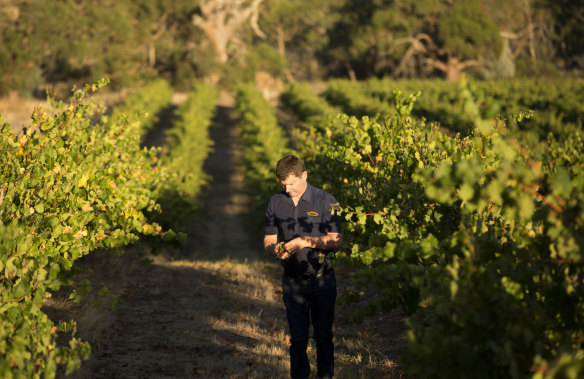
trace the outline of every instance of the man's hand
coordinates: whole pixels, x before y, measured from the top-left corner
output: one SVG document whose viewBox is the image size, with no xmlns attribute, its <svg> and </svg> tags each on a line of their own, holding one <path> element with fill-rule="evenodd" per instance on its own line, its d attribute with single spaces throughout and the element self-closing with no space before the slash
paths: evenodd
<svg viewBox="0 0 584 379">
<path fill-rule="evenodd" d="M 291 240 L 285 243 L 283 241 L 278 243 L 278 239 L 277 235 L 268 235 L 264 236 L 264 245 L 266 252 L 278 259 L 287 259 L 289 258 L 303 248 L 315 248 L 323 250 L 332 250 L 339 249 L 342 244 L 342 238 L 341 234 L 335 233 L 330 233 L 326 235 L 318 237 L 299 237 Z"/>
<path fill-rule="evenodd" d="M 286 243 L 282 241 L 283 242 L 278 243 L 274 248 L 274 256 L 279 259 L 284 260 L 289 258 L 292 254 L 291 252 L 287 250 L 286 245 Z"/>
<path fill-rule="evenodd" d="M 300 250 L 305 247 L 308 247 L 307 242 L 304 238 L 300 237 L 292 240 L 291 240 L 284 245 L 285 250 L 291 255 L 295 254 L 296 253 Z"/>
<path fill-rule="evenodd" d="M 292 255 L 286 248 L 286 244 L 283 242 L 278 243 L 277 235 L 266 235 L 264 238 L 264 247 L 267 253 L 274 257 L 278 259 L 287 259 Z"/>
<path fill-rule="evenodd" d="M 275 250 L 276 253 L 278 258 L 283 259 L 287 259 L 291 254 L 286 248 L 286 243 L 282 241 L 276 245 Z"/>
</svg>

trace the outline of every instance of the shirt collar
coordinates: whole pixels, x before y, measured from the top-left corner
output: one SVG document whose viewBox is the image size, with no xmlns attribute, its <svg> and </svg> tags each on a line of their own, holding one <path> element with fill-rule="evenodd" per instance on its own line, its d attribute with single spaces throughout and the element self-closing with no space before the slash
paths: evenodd
<svg viewBox="0 0 584 379">
<path fill-rule="evenodd" d="M 310 202 L 312 193 L 312 189 L 313 187 L 309 184 L 307 182 L 307 186 L 306 189 L 302 195 L 300 199 L 300 200 L 304 200 Z"/>
</svg>

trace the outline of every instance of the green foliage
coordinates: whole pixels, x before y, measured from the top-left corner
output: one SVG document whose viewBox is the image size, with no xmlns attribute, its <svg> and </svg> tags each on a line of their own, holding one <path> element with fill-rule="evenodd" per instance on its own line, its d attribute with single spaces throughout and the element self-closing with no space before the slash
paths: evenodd
<svg viewBox="0 0 584 379">
<path fill-rule="evenodd" d="M 434 252 L 432 246 L 436 244 L 435 236 L 440 237 L 452 228 L 452 223 L 457 217 L 457 212 L 443 210 L 425 198 L 423 187 L 410 178 L 419 167 L 425 167 L 455 152 L 455 147 L 447 137 L 433 128 L 413 121 L 409 116 L 415 96 L 405 98 L 396 92 L 395 115 L 384 122 L 377 122 L 365 116 L 361 121 L 354 117 L 342 116 L 340 125 L 314 137 L 308 136 L 302 140 L 305 145 L 299 148 L 306 157 L 307 165 L 313 168 L 310 175 L 323 188 L 334 193 L 345 212 L 344 240 L 352 246 L 353 255 L 372 267 L 370 271 L 366 270 L 356 279 L 358 283 L 369 283 L 381 289 L 386 295 L 383 304 L 386 309 L 399 303 L 406 309 L 412 311 L 417 307 L 417 291 L 408 285 L 419 270 L 418 265 L 430 264 L 444 258 Z M 423 258 L 415 254 L 418 244 L 422 244 L 429 253 Z M 388 263 L 380 266 L 373 263 L 378 261 Z M 424 227 L 429 222 L 433 223 L 431 228 Z"/>
<path fill-rule="evenodd" d="M 451 9 L 445 13 L 438 23 L 438 35 L 442 42 L 444 47 L 449 53 L 466 59 L 470 59 L 490 54 L 496 57 L 500 55 L 502 48 L 502 43 L 498 28 L 480 8 L 478 0 L 469 1 L 455 2 Z"/>
<path fill-rule="evenodd" d="M 303 124 L 304 127 L 309 129 L 313 128 L 322 131 L 331 126 L 335 118 L 341 111 L 337 108 L 333 107 L 324 99 L 312 93 L 307 83 L 300 84 L 289 84 L 280 96 L 280 99 L 287 108 L 295 114 Z"/>
<path fill-rule="evenodd" d="M 306 132 L 298 149 L 311 168 L 311 176 L 319 185 L 335 194 L 344 210 L 344 242 L 352 248 L 350 256 L 340 256 L 359 267 L 353 278 L 362 295 L 373 294 L 368 305 L 355 311 L 353 318 L 357 321 L 378 311 L 400 306 L 410 314 L 408 322 L 408 351 L 404 359 L 408 374 L 417 377 L 550 377 L 558 375 L 575 378 L 584 374 L 582 335 L 584 294 L 582 277 L 584 242 L 584 184 L 582 152 L 584 136 L 581 131 L 573 131 L 569 139 L 557 140 L 550 135 L 526 151 L 517 140 L 522 135 L 509 133 L 514 125 L 523 125 L 535 112 L 516 112 L 488 123 L 475 99 L 477 88 L 462 87 L 463 108 L 473 122 L 473 132 L 464 137 L 446 135 L 433 126 L 412 118 L 415 96 L 403 97 L 398 90 L 392 93 L 393 106 L 383 121 L 341 115 L 340 123 L 317 134 Z M 359 299 L 355 291 L 348 298 Z"/>
<path fill-rule="evenodd" d="M 579 337 L 582 332 L 584 289 L 579 277 L 582 267 L 584 219 L 580 213 L 584 180 L 580 155 L 576 167 L 562 167 L 550 172 L 509 138 L 495 132 L 489 135 L 478 134 L 471 142 L 473 149 L 465 156 L 442 162 L 437 168 L 419 170 L 414 179 L 425 184 L 427 197 L 443 203 L 459 204 L 461 215 L 458 230 L 440 241 L 448 256 L 443 279 L 422 290 L 422 297 L 426 307 L 412 319 L 411 350 L 413 362 L 426 361 L 423 373 L 439 373 L 472 372 L 479 366 L 485 377 L 501 376 L 524 377 L 542 364 L 548 365 L 561 354 L 577 357 L 583 353 Z M 447 354 L 465 350 L 465 355 L 456 355 L 456 363 L 444 364 Z M 429 352 L 439 347 L 445 356 L 441 357 Z"/>
<path fill-rule="evenodd" d="M 286 68 L 286 59 L 278 51 L 269 45 L 264 43 L 258 45 L 253 47 L 248 53 L 246 60 L 247 65 L 249 66 L 252 72 L 265 71 L 276 77 L 283 78 Z"/>
<path fill-rule="evenodd" d="M 371 79 L 363 82 L 355 83 L 345 80 L 331 81 L 324 93 L 325 98 L 333 105 L 340 106 L 345 113 L 356 116 L 385 117 L 391 114 L 395 88 L 399 88 L 403 93 L 415 93 L 422 90 L 412 110 L 412 115 L 423 118 L 429 122 L 434 122 L 451 131 L 466 134 L 475 127 L 477 118 L 490 120 L 500 115 L 506 116 L 522 110 L 531 109 L 538 116 L 519 122 L 509 117 L 507 127 L 512 132 L 519 132 L 522 142 L 545 139 L 549 133 L 561 140 L 568 138 L 574 133 L 582 129 L 582 120 L 584 113 L 577 101 L 584 95 L 584 82 L 580 80 L 513 80 L 444 82 L 440 80 L 411 80 Z"/>
<path fill-rule="evenodd" d="M 141 120 L 121 115 L 103 119 L 104 108 L 90 98 L 89 94 L 106 84 L 106 79 L 98 83 L 75 91 L 68 104 L 58 103 L 53 110 L 35 109 L 31 127 L 21 135 L 15 135 L 7 124 L 2 125 L 0 137 L 0 229 L 0 352 L 0 374 L 5 377 L 55 377 L 57 365 L 64 364 L 68 373 L 80 366 L 82 360 L 89 357 L 89 345 L 75 338 L 75 325 L 71 322 L 55 326 L 40 309 L 50 290 L 57 290 L 68 281 L 67 274 L 76 260 L 99 247 L 110 248 L 135 242 L 141 234 L 171 236 L 172 232 L 163 232 L 158 225 L 149 223 L 143 212 L 154 210 L 159 206 L 153 201 L 158 169 L 154 163 L 156 150 L 141 149 L 139 145 Z M 65 345 L 57 344 L 57 336 L 64 336 L 68 341 Z"/>
<path fill-rule="evenodd" d="M 188 232 L 188 224 L 187 220 L 192 219 L 200 205 L 201 188 L 207 183 L 208 177 L 203 171 L 203 165 L 212 148 L 212 142 L 209 135 L 209 127 L 216 108 L 217 89 L 207 84 L 200 83 L 189 93 L 187 101 L 176 110 L 176 120 L 167 133 L 170 139 L 165 149 L 169 152 L 161 157 L 161 163 L 164 168 L 166 179 L 160 186 L 159 202 L 162 212 L 156 215 L 156 219 L 162 226 L 183 232 Z"/>
<path fill-rule="evenodd" d="M 168 82 L 162 79 L 158 79 L 147 83 L 147 84 L 141 87 L 134 89 L 131 94 L 126 97 L 121 104 L 114 108 L 112 115 L 107 119 L 114 123 L 117 123 L 126 119 L 135 119 L 139 120 L 140 129 L 136 131 L 142 138 L 154 125 L 158 121 L 157 115 L 164 107 L 169 105 L 173 93 L 173 89 Z"/>
<path fill-rule="evenodd" d="M 257 216 L 263 214 L 267 199 L 281 188 L 275 176 L 275 167 L 278 160 L 285 155 L 292 153 L 288 146 L 288 138 L 278 124 L 274 110 L 269 102 L 264 98 L 262 93 L 250 84 L 242 84 L 237 89 L 236 98 L 237 110 L 240 116 L 239 125 L 239 132 L 243 145 L 243 160 L 246 167 L 246 178 L 249 188 L 253 189 L 252 195 L 253 201 L 251 213 L 259 220 Z"/>
<path fill-rule="evenodd" d="M 367 116 L 372 117 L 384 117 L 392 111 L 391 105 L 384 99 L 378 99 L 367 95 L 364 87 L 352 82 L 344 80 L 335 80 L 329 82 L 327 88 L 324 92 L 323 95 L 330 104 L 338 106 L 346 113 L 358 117 Z"/>
</svg>

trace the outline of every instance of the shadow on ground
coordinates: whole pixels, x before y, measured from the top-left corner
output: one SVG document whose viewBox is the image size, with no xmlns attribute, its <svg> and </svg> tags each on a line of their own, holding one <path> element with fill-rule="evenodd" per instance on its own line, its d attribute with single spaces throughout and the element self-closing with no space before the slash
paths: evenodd
<svg viewBox="0 0 584 379">
<path fill-rule="evenodd" d="M 81 263 L 96 289 L 104 284 L 111 288 L 113 296 L 119 296 L 119 303 L 113 310 L 103 307 L 93 312 L 77 312 L 76 317 L 80 325 L 79 336 L 92 344 L 92 356 L 73 377 L 110 378 L 145 377 L 174 378 L 197 377 L 205 378 L 246 377 L 285 377 L 288 373 L 284 313 L 280 298 L 281 294 L 273 285 L 273 275 L 277 275 L 278 267 L 263 263 L 243 264 L 227 260 L 212 262 L 172 261 L 156 256 L 151 263 L 144 265 L 137 251 L 130 251 L 120 258 L 107 250 L 82 258 Z M 58 303 L 46 312 L 58 317 Z M 76 313 L 68 309 L 68 315 Z"/>
</svg>

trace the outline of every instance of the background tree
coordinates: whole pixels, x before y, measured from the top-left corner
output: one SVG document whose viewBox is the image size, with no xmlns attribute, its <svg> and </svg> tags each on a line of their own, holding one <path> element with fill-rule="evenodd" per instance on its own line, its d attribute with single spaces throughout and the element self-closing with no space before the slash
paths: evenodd
<svg viewBox="0 0 584 379">
<path fill-rule="evenodd" d="M 577 0 L 541 0 L 538 5 L 548 11 L 550 17 L 550 21 L 553 20 L 553 33 L 552 35 L 557 54 L 561 59 L 559 63 L 561 67 L 575 71 L 580 71 L 584 70 L 584 2 Z"/>
<path fill-rule="evenodd" d="M 365 0 L 360 2 L 346 1 L 339 9 L 339 18 L 327 32 L 329 42 L 321 55 L 330 72 L 338 76 L 348 76 L 353 80 L 372 74 L 371 69 L 371 63 L 375 58 L 377 47 L 379 42 L 383 43 L 383 39 L 375 39 L 376 30 L 371 27 L 374 16 L 376 12 L 391 6 L 392 1 L 382 0 Z M 383 30 L 391 30 L 392 24 L 387 24 Z"/>
<path fill-rule="evenodd" d="M 560 40 L 553 41 L 560 36 L 555 36 L 555 24 L 548 6 L 543 1 L 523 0 L 481 0 L 482 6 L 498 26 L 503 43 L 503 50 L 498 70 L 509 71 L 502 76 L 515 76 L 516 67 L 519 75 L 541 75 L 547 73 L 557 75 L 557 71 L 550 63 L 555 61 L 558 54 L 555 45 L 562 45 Z"/>
<path fill-rule="evenodd" d="M 93 81 L 106 75 L 110 77 L 115 88 L 119 88 L 130 84 L 139 77 L 152 75 L 154 71 L 146 72 L 142 70 L 148 66 L 139 64 L 146 59 L 136 47 L 140 45 L 129 7 L 126 3 L 113 0 L 107 0 L 98 3 L 89 1 L 79 2 L 68 0 L 58 2 L 50 1 L 31 0 L 23 2 L 21 9 L 21 22 L 29 27 L 31 36 L 37 48 L 37 53 L 33 62 L 40 69 L 45 80 L 52 83 L 65 83 L 67 88 L 73 83 L 81 81 Z M 58 17 L 47 17 L 47 15 L 58 15 Z"/>
<path fill-rule="evenodd" d="M 498 28 L 480 8 L 478 0 L 467 0 L 444 5 L 444 12 L 436 24 L 436 38 L 432 56 L 427 57 L 428 64 L 442 72 L 446 75 L 447 80 L 456 80 L 460 78 L 463 71 L 469 67 L 481 65 L 481 59 L 496 58 L 501 54 L 502 46 Z"/>
<path fill-rule="evenodd" d="M 449 80 L 456 80 L 466 68 L 481 64 L 481 59 L 491 56 L 498 56 L 502 46 L 497 27 L 480 8 L 478 0 L 460 2 L 423 0 L 419 1 L 407 0 L 398 1 L 382 0 L 370 0 L 358 3 L 348 2 L 343 10 L 343 19 L 331 31 L 331 40 L 329 62 L 339 61 L 346 68 L 351 78 L 390 74 L 397 76 L 407 73 L 412 76 L 429 76 L 438 71 Z"/>
<path fill-rule="evenodd" d="M 372 76 L 458 78 L 464 72 L 475 77 L 486 78 L 540 75 L 558 76 L 564 72 L 579 75 L 584 72 L 583 23 L 584 5 L 575 0 L 363 0 L 359 1 L 341 0 L 175 0 L 98 1 L 92 0 L 3 0 L 0 6 L 0 93 L 5 94 L 13 90 L 44 93 L 43 87 L 70 89 L 72 84 L 80 84 L 106 76 L 112 80 L 109 88 L 117 90 L 160 75 L 185 89 L 202 77 L 211 77 L 224 83 L 254 79 L 254 71 L 261 70 L 279 78 L 317 80 L 338 76 L 362 79 Z"/>
<path fill-rule="evenodd" d="M 193 15 L 193 21 L 194 25 L 201 29 L 209 39 L 220 63 L 226 63 L 229 57 L 229 45 L 238 40 L 238 34 L 243 25 L 248 23 L 259 37 L 265 38 L 264 34 L 259 28 L 257 23 L 259 11 L 259 7 L 263 0 L 254 0 L 250 1 L 240 0 L 202 0 L 199 6 L 200 14 Z"/>
<path fill-rule="evenodd" d="M 339 18 L 338 9 L 346 0 L 323 0 L 316 2 L 312 0 L 270 0 L 264 4 L 260 21 L 261 28 L 266 31 L 266 42 L 275 47 L 280 55 L 287 61 L 287 67 L 285 71 L 286 78 L 290 81 L 294 81 L 296 77 L 307 80 L 322 77 L 324 73 L 320 67 L 319 54 L 328 44 L 329 38 L 327 31 Z"/>
<path fill-rule="evenodd" d="M 39 68 L 34 64 L 36 59 L 38 47 L 35 40 L 32 36 L 29 26 L 21 21 L 21 14 L 20 9 L 16 6 L 7 5 L 0 8 L 0 36 L 1 40 L 0 49 L 0 95 L 6 94 L 12 90 L 18 90 L 24 92 L 29 92 L 33 90 L 42 83 L 42 74 Z"/>
<path fill-rule="evenodd" d="M 32 91 L 43 82 L 54 83 L 63 83 L 62 87 L 68 91 L 72 84 L 93 81 L 107 75 L 111 80 L 113 89 L 132 85 L 138 81 L 161 75 L 173 76 L 177 66 L 185 57 L 187 49 L 186 40 L 192 38 L 192 30 L 185 31 L 184 25 L 190 25 L 190 14 L 195 10 L 191 1 L 181 0 L 170 3 L 159 0 L 139 0 L 130 3 L 107 0 L 101 2 L 65 0 L 61 1 L 21 0 L 16 2 L 3 13 L 1 25 L 6 64 L 1 67 L 15 67 L 14 74 L 3 68 L 1 72 L 6 78 L 3 82 L 9 87 L 25 87 Z M 27 81 L 31 84 L 12 84 L 14 80 Z M 47 15 L 58 15 L 58 17 L 47 17 Z"/>
<path fill-rule="evenodd" d="M 139 39 L 139 45 L 135 47 L 138 52 L 141 67 L 140 71 L 147 72 L 152 71 L 172 82 L 181 88 L 190 89 L 197 74 L 197 68 L 195 54 L 196 47 L 191 41 L 204 38 L 192 24 L 192 16 L 196 6 L 191 0 L 177 0 L 170 2 L 163 0 L 137 0 L 132 3 L 129 14 Z"/>
<path fill-rule="evenodd" d="M 525 53 L 525 47 L 528 45 L 527 36 L 528 23 L 524 9 L 524 0 L 481 0 L 481 6 L 494 22 L 498 25 L 503 46 L 500 59 L 486 64 L 485 69 L 494 71 L 494 76 L 513 77 L 516 71 L 516 61 L 522 57 Z M 485 76 L 489 77 L 488 72 Z"/>
</svg>

